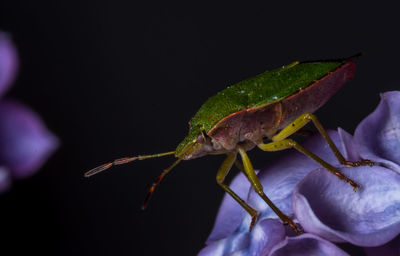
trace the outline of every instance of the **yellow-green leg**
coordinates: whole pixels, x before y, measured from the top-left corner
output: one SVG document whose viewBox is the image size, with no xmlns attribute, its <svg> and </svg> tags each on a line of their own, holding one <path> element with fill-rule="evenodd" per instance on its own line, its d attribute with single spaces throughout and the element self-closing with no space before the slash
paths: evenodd
<svg viewBox="0 0 400 256">
<path fill-rule="evenodd" d="M 238 146 L 238 151 L 242 159 L 244 172 L 249 180 L 255 191 L 268 205 L 278 216 L 283 222 L 284 224 L 288 224 L 297 234 L 301 234 L 302 232 L 298 226 L 297 226 L 291 218 L 282 213 L 280 209 L 265 195 L 263 191 L 263 187 L 258 179 L 250 160 L 247 155 L 245 151 L 242 147 Z"/>
<path fill-rule="evenodd" d="M 236 154 L 238 153 L 234 152 L 236 153 L 228 153 L 226 158 L 218 171 L 216 179 L 218 184 L 235 200 L 249 213 L 252 219 L 250 226 L 250 232 L 257 220 L 258 214 L 258 212 L 250 206 L 243 200 L 224 183 L 224 181 L 226 177 L 236 160 Z"/>
<path fill-rule="evenodd" d="M 311 120 L 315 126 L 321 134 L 326 141 L 338 160 L 341 164 L 353 167 L 364 165 L 368 165 L 372 166 L 375 164 L 369 160 L 363 159 L 360 161 L 347 161 L 340 152 L 335 145 L 315 115 L 311 113 L 305 113 L 298 117 L 298 118 L 283 129 L 276 135 L 272 139 L 272 141 L 281 141 L 285 139 L 294 133 L 298 131 L 303 127 Z"/>
<path fill-rule="evenodd" d="M 361 187 L 357 183 L 343 175 L 340 171 L 320 158 L 291 139 L 287 139 L 287 137 L 293 134 L 306 125 L 309 121 L 313 121 L 314 124 L 323 137 L 326 141 L 340 163 L 345 165 L 352 166 L 368 165 L 372 166 L 373 162 L 364 159 L 360 161 L 354 162 L 345 160 L 343 156 L 339 151 L 327 133 L 318 120 L 313 114 L 309 113 L 305 113 L 298 118 L 283 129 L 276 135 L 272 139 L 273 142 L 265 144 L 263 143 L 256 145 L 261 149 L 265 151 L 274 151 L 283 150 L 289 148 L 294 148 L 313 159 L 329 171 L 340 179 L 345 181 L 351 185 L 355 192 L 358 187 Z"/>
<path fill-rule="evenodd" d="M 340 179 L 345 181 L 350 184 L 355 192 L 358 187 L 361 187 L 357 183 L 347 177 L 334 167 L 323 160 L 311 152 L 300 145 L 295 141 L 291 139 L 283 139 L 285 140 L 273 142 L 265 144 L 261 144 L 257 145 L 259 148 L 265 151 L 274 151 L 283 150 L 289 148 L 294 148 L 311 158 L 317 162 L 322 166 L 335 175 Z"/>
</svg>

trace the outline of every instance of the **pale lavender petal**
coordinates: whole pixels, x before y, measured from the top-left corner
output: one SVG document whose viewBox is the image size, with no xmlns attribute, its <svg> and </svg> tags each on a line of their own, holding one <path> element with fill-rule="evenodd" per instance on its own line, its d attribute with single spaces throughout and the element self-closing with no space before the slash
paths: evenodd
<svg viewBox="0 0 400 256">
<path fill-rule="evenodd" d="M 200 251 L 199 256 L 206 256 L 210 255 L 215 256 L 224 255 L 237 256 L 242 255 L 249 256 L 266 255 L 276 244 L 284 239 L 285 235 L 285 228 L 278 220 L 272 219 L 264 219 L 256 224 L 251 233 L 245 232 L 236 232 L 225 238 L 218 241 L 212 242 L 206 247 Z"/>
<path fill-rule="evenodd" d="M 264 192 L 286 215 L 293 216 L 293 211 L 291 205 L 291 200 L 293 189 L 307 174 L 313 170 L 321 167 L 318 163 L 293 149 L 288 152 L 282 152 L 282 157 L 266 165 L 260 172 L 258 176 L 264 188 Z M 303 146 L 326 161 L 334 165 L 339 164 L 337 159 L 326 142 L 320 134 L 315 134 L 303 143 Z M 252 190 L 249 196 L 249 203 L 262 213 L 261 219 L 266 218 L 277 218 L 277 216 L 263 200 Z M 338 133 L 335 131 L 328 131 L 329 135 L 337 146 L 340 151 L 342 151 L 342 145 Z"/>
<path fill-rule="evenodd" d="M 10 173 L 8 169 L 4 167 L 0 167 L 0 194 L 6 191 L 11 187 L 12 181 Z"/>
<path fill-rule="evenodd" d="M 354 137 L 350 134 L 348 133 L 344 130 L 340 128 L 338 128 L 338 132 L 341 139 L 343 151 L 343 155 L 347 161 L 359 161 L 360 159 L 359 153 L 358 151 L 358 147 L 354 142 Z"/>
<path fill-rule="evenodd" d="M 285 228 L 282 223 L 276 220 L 272 219 L 264 219 L 256 225 L 251 233 L 251 240 L 247 255 L 250 256 L 267 255 L 275 245 L 281 241 L 285 238 Z"/>
<path fill-rule="evenodd" d="M 10 87 L 16 76 L 18 67 L 18 60 L 17 51 L 11 40 L 7 34 L 3 32 L 0 32 L 0 98 L 9 87 Z"/>
<path fill-rule="evenodd" d="M 211 242 L 204 248 L 199 252 L 198 256 L 220 256 L 224 255 L 225 244 L 225 240 L 227 239 L 222 239 L 222 240 Z"/>
<path fill-rule="evenodd" d="M 311 234 L 304 234 L 299 236 L 293 237 L 288 237 L 273 248 L 269 256 L 303 256 L 307 255 L 320 256 L 348 256 L 348 254 L 330 242 L 319 237 Z"/>
<path fill-rule="evenodd" d="M 248 250 L 246 249 L 242 249 L 244 250 L 236 251 L 235 252 L 225 255 L 226 256 L 247 256 L 248 252 Z"/>
<path fill-rule="evenodd" d="M 400 233 L 400 175 L 388 169 L 378 166 L 371 167 L 367 166 L 354 168 L 349 167 L 340 169 L 347 177 L 359 183 L 361 188 L 354 192 L 351 186 L 330 173 L 325 169 L 314 170 L 302 180 L 294 190 L 292 204 L 298 220 L 306 231 L 320 236 L 333 242 L 341 242 L 346 241 L 356 245 L 365 246 L 378 246 L 388 242 Z"/>
<path fill-rule="evenodd" d="M 199 252 L 198 256 L 223 256 L 228 255 L 237 251 L 240 251 L 248 246 L 250 242 L 250 237 L 248 233 L 236 233 L 229 236 L 228 237 L 217 241 L 211 242 L 204 248 Z"/>
<path fill-rule="evenodd" d="M 398 238 L 394 239 L 391 241 L 390 242 L 378 247 L 365 247 L 364 249 L 367 255 L 368 256 L 399 256 L 400 254 L 400 237 L 396 237 Z"/>
<path fill-rule="evenodd" d="M 12 101 L 4 101 L 0 103 L 0 165 L 5 166 L 10 170 L 12 177 L 21 178 L 29 176 L 42 166 L 52 152 L 57 148 L 58 142 L 57 138 L 51 133 L 46 128 L 38 115 L 22 104 Z"/>
<path fill-rule="evenodd" d="M 381 94 L 381 101 L 376 110 L 363 120 L 356 129 L 354 137 L 355 141 L 358 145 L 361 158 L 368 159 L 378 163 L 381 163 L 393 170 L 400 172 L 400 92 L 393 91 Z"/>
<path fill-rule="evenodd" d="M 216 241 L 226 237 L 234 231 L 239 225 L 242 219 L 243 214 L 248 214 L 243 209 L 230 195 L 226 193 L 224 197 L 216 218 L 215 224 L 211 233 L 207 239 L 206 243 L 207 245 L 214 241 Z M 247 179 L 243 173 L 239 173 L 231 182 L 230 187 L 238 196 L 244 199 L 246 198 L 250 188 L 250 184 Z"/>
</svg>

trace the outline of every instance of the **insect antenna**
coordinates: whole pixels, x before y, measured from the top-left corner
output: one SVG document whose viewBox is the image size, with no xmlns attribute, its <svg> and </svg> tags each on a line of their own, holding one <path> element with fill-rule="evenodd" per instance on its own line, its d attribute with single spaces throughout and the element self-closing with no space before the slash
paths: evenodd
<svg viewBox="0 0 400 256">
<path fill-rule="evenodd" d="M 113 161 L 99 166 L 88 171 L 84 174 L 84 177 L 90 177 L 101 172 L 106 170 L 113 166 L 118 165 L 124 164 L 137 160 L 142 160 L 150 158 L 154 158 L 166 156 L 175 154 L 175 151 L 172 151 L 168 152 L 150 155 L 142 155 L 131 157 L 127 157 L 116 159 Z"/>
</svg>

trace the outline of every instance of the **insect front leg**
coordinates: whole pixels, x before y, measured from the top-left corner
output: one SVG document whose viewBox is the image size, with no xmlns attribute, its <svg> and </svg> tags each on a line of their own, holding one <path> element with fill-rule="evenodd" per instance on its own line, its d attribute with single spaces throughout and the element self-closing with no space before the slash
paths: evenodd
<svg viewBox="0 0 400 256">
<path fill-rule="evenodd" d="M 243 200 L 224 183 L 224 181 L 226 177 L 236 160 L 236 156 L 237 154 L 236 152 L 234 153 L 228 153 L 226 158 L 219 169 L 217 175 L 216 179 L 218 184 L 242 206 L 250 215 L 252 219 L 250 226 L 250 231 L 251 231 L 258 218 L 258 212 L 250 206 Z"/>
<path fill-rule="evenodd" d="M 363 166 L 367 165 L 372 166 L 375 164 L 372 161 L 365 159 L 358 161 L 347 161 L 339 151 L 336 146 L 314 114 L 310 113 L 304 113 L 291 123 L 283 129 L 276 135 L 271 139 L 274 141 L 281 141 L 294 133 L 298 131 L 302 128 L 311 120 L 315 126 L 326 141 L 340 163 L 352 167 Z"/>
<path fill-rule="evenodd" d="M 301 229 L 297 226 L 291 218 L 287 216 L 265 195 L 263 191 L 263 187 L 258 179 L 250 160 L 247 154 L 244 149 L 240 146 L 238 146 L 238 151 L 242 159 L 243 164 L 243 168 L 246 175 L 255 191 L 268 205 L 278 216 L 283 222 L 284 224 L 288 224 L 297 234 L 302 234 L 302 233 Z"/>
</svg>

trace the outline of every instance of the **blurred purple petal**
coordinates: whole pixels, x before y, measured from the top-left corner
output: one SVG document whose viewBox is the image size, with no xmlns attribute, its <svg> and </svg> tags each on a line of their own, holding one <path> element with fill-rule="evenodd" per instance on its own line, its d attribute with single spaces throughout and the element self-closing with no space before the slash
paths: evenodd
<svg viewBox="0 0 400 256">
<path fill-rule="evenodd" d="M 341 168 L 340 170 L 348 177 L 359 183 L 362 187 L 354 193 L 352 187 L 348 184 L 340 180 L 323 168 L 310 172 L 296 188 L 293 195 L 293 207 L 297 217 L 302 226 L 306 231 L 320 236 L 333 242 L 340 242 L 345 241 L 362 246 L 379 246 L 393 239 L 400 231 L 400 175 L 388 169 L 377 166 L 372 167 L 364 166 L 355 168 Z"/>
<path fill-rule="evenodd" d="M 12 181 L 9 170 L 4 167 L 0 167 L 0 194 L 6 191 L 7 190 L 11 187 Z"/>
<path fill-rule="evenodd" d="M 302 234 L 304 235 L 293 237 L 288 237 L 274 247 L 270 255 L 271 256 L 303 256 L 307 255 L 320 256 L 347 256 L 348 254 L 330 242 L 311 234 Z"/>
<path fill-rule="evenodd" d="M 48 131 L 37 114 L 32 111 L 22 104 L 12 101 L 4 101 L 0 103 L 0 165 L 5 166 L 10 170 L 12 177 L 21 178 L 29 176 L 42 166 L 49 156 L 56 148 L 58 144 L 57 138 Z"/>
<path fill-rule="evenodd" d="M 10 87 L 16 76 L 17 71 L 18 67 L 18 60 L 17 51 L 8 35 L 4 32 L 0 32 L 0 98 L 9 87 Z"/>
<path fill-rule="evenodd" d="M 400 173 L 400 96 L 400 92 L 393 91 L 381 94 L 381 101 L 376 110 L 362 121 L 356 129 L 354 137 L 355 141 L 359 146 L 359 151 L 362 158 L 368 159 L 378 163 L 382 163 L 391 169 L 395 170 Z"/>
</svg>

